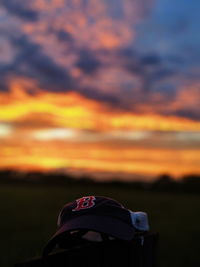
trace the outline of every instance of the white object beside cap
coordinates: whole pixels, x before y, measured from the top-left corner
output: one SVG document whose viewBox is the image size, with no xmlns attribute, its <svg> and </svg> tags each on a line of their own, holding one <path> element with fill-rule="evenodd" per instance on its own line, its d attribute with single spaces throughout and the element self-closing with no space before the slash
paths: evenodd
<svg viewBox="0 0 200 267">
<path fill-rule="evenodd" d="M 138 230 L 141 231 L 149 231 L 149 226 L 148 217 L 147 213 L 140 211 L 136 212 L 130 211 L 131 218 L 133 226 Z"/>
</svg>

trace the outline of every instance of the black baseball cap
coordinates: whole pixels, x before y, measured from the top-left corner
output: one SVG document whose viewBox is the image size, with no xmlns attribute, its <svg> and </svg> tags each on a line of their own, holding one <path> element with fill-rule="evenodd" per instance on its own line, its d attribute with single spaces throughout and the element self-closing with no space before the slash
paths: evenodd
<svg viewBox="0 0 200 267">
<path fill-rule="evenodd" d="M 74 201 L 66 204 L 62 209 L 58 217 L 58 228 L 56 232 L 49 241 L 43 251 L 43 255 L 47 255 L 57 243 L 60 237 L 65 233 L 77 230 L 85 229 L 94 231 L 106 234 L 115 238 L 122 240 L 129 241 L 133 239 L 136 231 L 131 218 L 131 211 L 127 209 L 121 204 L 117 201 L 113 199 L 107 197 L 101 196 L 85 196 Z"/>
</svg>

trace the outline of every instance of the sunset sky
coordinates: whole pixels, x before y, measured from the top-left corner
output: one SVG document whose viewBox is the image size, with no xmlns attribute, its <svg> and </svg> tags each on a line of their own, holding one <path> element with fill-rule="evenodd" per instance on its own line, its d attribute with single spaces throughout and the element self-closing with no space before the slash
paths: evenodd
<svg viewBox="0 0 200 267">
<path fill-rule="evenodd" d="M 103 179 L 115 178 L 124 179 L 150 179 L 161 174 L 167 173 L 177 178 L 187 174 L 200 174 L 200 36 L 199 32 L 200 18 L 200 0 L 183 1 L 179 0 L 100 0 L 1 0 L 0 5 L 0 169 L 55 171 L 67 172 L 76 175 L 88 174 L 94 178 Z"/>
</svg>

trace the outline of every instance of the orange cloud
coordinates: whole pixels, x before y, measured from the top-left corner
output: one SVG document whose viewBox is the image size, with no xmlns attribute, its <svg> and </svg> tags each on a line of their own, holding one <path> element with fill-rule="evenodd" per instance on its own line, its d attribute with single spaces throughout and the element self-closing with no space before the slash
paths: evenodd
<svg viewBox="0 0 200 267">
<path fill-rule="evenodd" d="M 78 170 L 90 173 L 105 172 L 123 175 L 135 173 L 146 175 L 155 175 L 168 172 L 176 176 L 191 173 L 200 173 L 200 166 L 199 140 L 200 122 L 173 116 L 162 116 L 154 113 L 138 114 L 109 107 L 104 103 L 89 99 L 75 92 L 53 93 L 42 91 L 39 87 L 34 94 L 29 94 L 27 90 L 38 85 L 29 80 L 15 80 L 10 83 L 10 92 L 0 92 L 0 148 L 0 168 L 13 168 L 21 170 L 45 170 L 64 169 L 74 172 Z M 153 134 L 154 130 L 170 134 L 164 137 Z M 191 131 L 193 138 L 188 141 L 186 133 Z M 175 134 L 178 131 L 186 134 Z M 174 135 L 170 135 L 174 131 Z"/>
<path fill-rule="evenodd" d="M 24 126 L 27 125 L 41 128 L 45 121 L 48 123 L 43 127 L 63 127 L 79 129 L 84 129 L 96 131 L 126 130 L 177 131 L 200 131 L 200 122 L 176 116 L 165 116 L 153 113 L 139 114 L 131 112 L 127 112 L 120 110 L 116 107 L 111 109 L 106 104 L 98 102 L 94 100 L 88 99 L 81 95 L 75 92 L 55 93 L 46 92 L 38 89 L 34 95 L 28 94 L 25 88 L 29 85 L 30 81 L 26 80 L 17 80 L 10 83 L 10 92 L 0 92 L 0 103 L 1 107 L 0 112 L 0 121 L 8 123 L 20 124 Z"/>
<path fill-rule="evenodd" d="M 109 144 L 97 143 L 90 144 L 86 143 L 56 142 L 48 142 L 44 143 L 31 141 L 29 144 L 25 143 L 21 146 L 20 144 L 14 144 L 11 146 L 2 146 L 0 153 L 0 167 L 8 167 L 23 170 L 52 170 L 56 169 L 75 170 L 81 170 L 86 171 L 91 174 L 94 172 L 110 172 L 116 175 L 120 174 L 126 178 L 126 174 L 137 173 L 145 175 L 156 175 L 168 172 L 176 176 L 178 176 L 189 173 L 200 173 L 200 167 L 198 163 L 199 159 L 199 151 L 194 149 L 165 149 L 145 148 L 130 146 L 129 147 L 122 145 L 118 147 Z"/>
<path fill-rule="evenodd" d="M 25 34 L 31 34 L 31 38 L 37 43 L 45 47 L 45 52 L 52 55 L 52 49 L 54 53 L 58 53 L 60 57 L 56 59 L 56 54 L 55 57 L 56 61 L 62 59 L 64 53 L 60 54 L 57 50 L 63 51 L 63 47 L 49 31 L 49 24 L 53 30 L 59 31 L 63 31 L 71 35 L 76 42 L 76 45 L 82 47 L 88 47 L 92 49 L 109 49 L 118 48 L 122 45 L 128 45 L 134 36 L 133 25 L 135 24 L 139 16 L 137 10 L 144 8 L 139 4 L 134 4 L 131 0 L 127 0 L 125 4 L 122 3 L 122 11 L 124 15 L 123 18 L 113 19 L 110 15 L 109 3 L 106 1 L 99 1 L 93 0 L 87 1 L 87 4 L 82 1 L 78 1 L 74 0 L 69 3 L 63 0 L 56 0 L 48 2 L 41 0 L 37 0 L 30 3 L 33 9 L 39 12 L 44 12 L 48 15 L 43 18 L 41 15 L 39 22 L 31 23 L 25 23 L 21 26 Z M 69 56 L 67 54 L 67 61 Z M 51 19 L 53 15 L 54 19 Z M 56 46 L 56 52 L 55 49 L 55 44 Z"/>
</svg>

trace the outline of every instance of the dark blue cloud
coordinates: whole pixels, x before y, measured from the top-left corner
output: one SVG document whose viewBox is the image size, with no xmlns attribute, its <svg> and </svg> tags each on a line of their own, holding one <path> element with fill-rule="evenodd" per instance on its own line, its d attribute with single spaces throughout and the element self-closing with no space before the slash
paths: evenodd
<svg viewBox="0 0 200 267">
<path fill-rule="evenodd" d="M 38 20 L 38 13 L 36 10 L 32 10 L 29 6 L 28 8 L 27 2 L 26 2 L 22 0 L 1 0 L 1 3 L 4 8 L 10 13 L 24 20 L 30 21 L 33 22 L 37 20 Z"/>
<path fill-rule="evenodd" d="M 96 72 L 101 66 L 101 63 L 97 58 L 93 52 L 87 49 L 82 49 L 79 53 L 79 57 L 76 63 L 76 66 L 80 69 L 86 74 L 92 74 Z"/>
<path fill-rule="evenodd" d="M 47 90 L 62 91 L 68 90 L 69 88 L 71 89 L 74 85 L 68 71 L 64 68 L 58 65 L 54 60 L 43 53 L 41 48 L 39 45 L 35 44 L 28 39 L 25 35 L 15 38 L 11 38 L 12 43 L 19 51 L 17 55 L 13 61 L 11 65 L 4 66 L 4 68 L 0 68 L 0 75 L 8 78 L 10 76 L 28 77 L 36 79 L 39 85 Z"/>
<path fill-rule="evenodd" d="M 73 36 L 69 33 L 63 30 L 59 30 L 57 31 L 51 30 L 51 32 L 55 34 L 57 36 L 58 40 L 58 41 L 62 42 L 66 42 L 69 43 L 67 42 L 71 43 L 74 42 Z"/>
<path fill-rule="evenodd" d="M 120 52 L 122 56 L 124 64 L 124 66 L 127 70 L 128 71 L 134 75 L 139 76 L 143 84 L 142 88 L 141 89 L 141 94 L 153 91 L 156 83 L 161 80 L 164 79 L 174 76 L 177 72 L 176 68 L 171 67 L 166 65 L 162 58 L 157 54 L 152 52 L 146 53 L 138 53 L 137 50 L 132 49 L 127 49 Z"/>
<path fill-rule="evenodd" d="M 76 90 L 80 91 L 78 92 L 91 99 L 92 99 L 104 102 L 110 103 L 111 107 L 113 105 L 120 107 L 121 103 L 119 102 L 121 102 L 119 97 L 111 93 L 107 92 L 108 93 L 103 93 L 100 91 L 96 90 L 96 88 L 87 87 L 87 88 L 82 87 L 82 88 Z"/>
<path fill-rule="evenodd" d="M 0 92 L 3 91 L 4 92 L 8 91 L 8 87 L 7 82 L 4 75 L 0 75 Z"/>
<path fill-rule="evenodd" d="M 183 108 L 179 108 L 177 111 L 173 112 L 176 115 L 180 117 L 192 118 L 194 120 L 198 120 L 196 121 L 200 120 L 200 116 L 199 111 L 197 111 L 193 109 L 190 108 L 190 109 L 187 108 L 186 110 L 183 106 Z"/>
<path fill-rule="evenodd" d="M 140 59 L 142 65 L 152 65 L 150 66 L 160 65 L 162 60 L 161 59 L 157 54 L 150 53 L 146 55 L 142 55 Z"/>
</svg>

